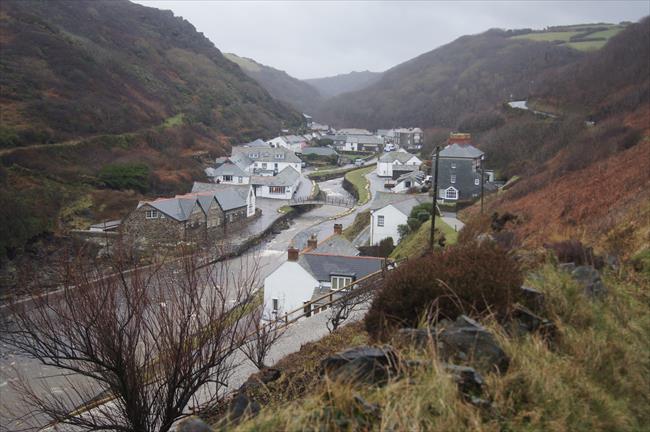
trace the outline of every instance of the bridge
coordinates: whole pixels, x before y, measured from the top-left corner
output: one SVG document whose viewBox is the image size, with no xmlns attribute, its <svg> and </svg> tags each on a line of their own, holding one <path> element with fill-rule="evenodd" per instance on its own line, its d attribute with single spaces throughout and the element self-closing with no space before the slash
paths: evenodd
<svg viewBox="0 0 650 432">
<path fill-rule="evenodd" d="M 339 197 L 329 196 L 322 191 L 315 197 L 295 197 L 288 201 L 288 206 L 315 205 L 329 205 L 350 208 L 354 207 L 356 203 L 356 200 L 352 198 Z"/>
</svg>

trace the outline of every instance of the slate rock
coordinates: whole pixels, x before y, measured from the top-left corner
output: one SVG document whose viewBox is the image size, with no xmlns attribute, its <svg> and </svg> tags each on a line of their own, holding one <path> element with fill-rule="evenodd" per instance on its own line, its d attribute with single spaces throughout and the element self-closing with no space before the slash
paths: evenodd
<svg viewBox="0 0 650 432">
<path fill-rule="evenodd" d="M 377 418 L 381 418 L 381 410 L 379 405 L 377 404 L 370 403 L 366 401 L 359 395 L 355 395 L 354 400 L 360 409 L 363 413 Z"/>
<path fill-rule="evenodd" d="M 245 394 L 239 392 L 231 402 L 229 408 L 228 419 L 232 422 L 238 422 L 245 417 L 254 416 L 258 414 L 261 408 L 258 402 L 250 400 Z"/>
<path fill-rule="evenodd" d="M 321 362 L 321 373 L 325 374 L 331 378 L 348 380 L 352 382 L 363 382 L 375 384 L 385 383 L 389 377 L 397 374 L 397 369 L 398 357 L 394 350 L 388 346 L 381 348 L 365 346 L 358 346 L 325 358 Z"/>
<path fill-rule="evenodd" d="M 435 343 L 435 330 L 424 328 L 426 329 L 402 328 L 397 331 L 397 339 L 401 342 L 407 344 L 412 345 L 417 348 L 425 348 L 429 346 L 432 342 Z"/>
<path fill-rule="evenodd" d="M 519 296 L 522 304 L 526 307 L 532 311 L 539 313 L 544 309 L 545 297 L 543 293 L 539 291 L 534 288 L 527 286 L 521 286 L 519 292 Z"/>
<path fill-rule="evenodd" d="M 452 364 L 444 364 L 443 366 L 446 371 L 451 374 L 453 379 L 458 385 L 460 391 L 465 394 L 472 395 L 481 394 L 484 383 L 484 381 L 480 373 L 471 367 Z"/>
<path fill-rule="evenodd" d="M 262 383 L 267 384 L 271 382 L 275 381 L 280 378 L 282 372 L 278 369 L 272 368 L 263 368 L 257 375 L 258 378 Z"/>
<path fill-rule="evenodd" d="M 571 274 L 572 278 L 578 282 L 583 288 L 585 295 L 590 298 L 602 298 L 607 295 L 608 289 L 601 279 L 600 274 L 593 266 L 577 266 Z"/>
<path fill-rule="evenodd" d="M 445 361 L 452 359 L 467 363 L 481 370 L 487 371 L 496 370 L 502 373 L 506 371 L 509 365 L 509 359 L 492 334 L 475 321 L 462 314 L 455 322 L 439 331 L 437 335 L 438 343 L 438 354 Z"/>
<path fill-rule="evenodd" d="M 514 329 L 517 334 L 521 334 L 538 332 L 548 339 L 554 339 L 557 333 L 557 328 L 551 321 L 536 314 L 522 305 L 515 305 L 513 312 L 513 319 Z"/>
<path fill-rule="evenodd" d="M 190 417 L 180 422 L 178 429 L 179 432 L 213 432 L 213 429 L 201 419 L 197 417 Z"/>
<path fill-rule="evenodd" d="M 568 273 L 571 273 L 576 267 L 575 263 L 571 262 L 567 263 L 560 263 L 558 266 L 559 269 Z"/>
</svg>

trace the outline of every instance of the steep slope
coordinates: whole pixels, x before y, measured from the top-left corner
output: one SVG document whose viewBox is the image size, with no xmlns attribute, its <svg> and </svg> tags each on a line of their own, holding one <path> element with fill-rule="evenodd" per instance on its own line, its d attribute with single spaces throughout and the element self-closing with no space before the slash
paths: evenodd
<svg viewBox="0 0 650 432">
<path fill-rule="evenodd" d="M 240 57 L 235 54 L 227 53 L 224 55 L 233 62 L 238 64 L 241 69 L 250 77 L 256 81 L 264 88 L 275 98 L 305 113 L 313 113 L 322 99 L 319 93 L 314 88 L 302 81 L 292 77 L 285 72 L 259 63 L 251 59 Z"/>
<path fill-rule="evenodd" d="M 358 72 L 354 71 L 347 74 L 342 74 L 329 77 L 309 79 L 303 80 L 317 89 L 324 98 L 331 98 L 340 94 L 361 90 L 377 82 L 381 77 L 382 73 L 378 72 L 364 71 Z"/>
<path fill-rule="evenodd" d="M 511 33 L 499 30 L 491 30 L 479 35 L 461 37 L 453 42 L 394 67 L 383 73 L 378 82 L 362 90 L 333 98 L 325 103 L 319 113 L 319 118 L 340 127 L 354 125 L 358 127 L 377 128 L 408 124 L 424 127 L 443 126 L 453 128 L 467 115 L 497 107 L 511 96 L 528 95 L 531 83 L 544 71 L 568 64 L 584 56 L 581 52 L 552 44 L 510 38 Z"/>
<path fill-rule="evenodd" d="M 202 177 L 201 158 L 225 153 L 231 143 L 271 136 L 284 127 L 301 124 L 301 115 L 270 96 L 268 92 L 246 75 L 188 22 L 172 13 L 121 1 L 50 1 L 46 2 L 4 1 L 0 4 L 0 148 L 0 257 L 20 250 L 25 243 L 45 232 L 64 232 L 70 228 L 85 228 L 93 221 L 123 217 L 144 194 L 153 196 L 186 191 L 193 179 Z M 137 190 L 115 190 L 130 184 Z"/>
</svg>

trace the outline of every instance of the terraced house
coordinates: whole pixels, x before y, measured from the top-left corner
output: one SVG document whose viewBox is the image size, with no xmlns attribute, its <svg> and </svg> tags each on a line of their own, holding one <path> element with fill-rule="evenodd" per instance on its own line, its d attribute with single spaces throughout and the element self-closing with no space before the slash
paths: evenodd
<svg viewBox="0 0 650 432">
<path fill-rule="evenodd" d="M 247 192 L 237 190 L 238 186 L 232 186 L 218 190 L 195 192 L 170 198 L 162 198 L 151 201 L 141 201 L 135 210 L 128 215 L 122 224 L 122 231 L 126 239 L 136 244 L 147 246 L 174 245 L 183 242 L 206 244 L 218 240 L 240 228 L 256 214 L 253 203 L 253 209 L 247 201 L 246 196 L 254 196 L 251 185 L 245 185 L 239 188 L 247 188 Z"/>
</svg>

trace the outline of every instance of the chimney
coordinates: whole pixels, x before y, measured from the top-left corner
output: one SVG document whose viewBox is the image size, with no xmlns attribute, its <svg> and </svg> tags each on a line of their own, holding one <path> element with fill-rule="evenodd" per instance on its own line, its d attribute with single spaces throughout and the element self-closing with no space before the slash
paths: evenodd
<svg viewBox="0 0 650 432">
<path fill-rule="evenodd" d="M 307 248 L 313 250 L 317 248 L 318 244 L 318 242 L 316 234 L 312 234 L 307 241 Z"/>
<path fill-rule="evenodd" d="M 295 248 L 292 246 L 290 246 L 288 250 L 288 261 L 294 262 L 298 261 L 299 255 L 299 250 Z"/>
<path fill-rule="evenodd" d="M 343 231 L 342 224 L 334 224 L 334 234 L 337 235 L 342 235 L 342 229 Z"/>
</svg>

